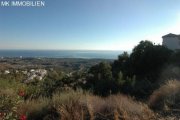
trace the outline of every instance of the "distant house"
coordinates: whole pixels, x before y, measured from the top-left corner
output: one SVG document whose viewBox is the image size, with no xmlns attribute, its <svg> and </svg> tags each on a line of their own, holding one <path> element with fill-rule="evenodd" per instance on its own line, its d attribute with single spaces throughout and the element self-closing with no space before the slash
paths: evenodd
<svg viewBox="0 0 180 120">
<path fill-rule="evenodd" d="M 11 72 L 9 70 L 5 70 L 4 73 L 5 74 L 9 74 Z"/>
<path fill-rule="evenodd" d="M 43 79 L 46 75 L 47 74 L 47 70 L 43 69 L 39 69 L 35 70 L 36 69 L 31 69 L 27 74 L 27 79 L 23 81 L 26 83 L 29 83 L 35 80 L 35 79 L 39 80 L 43 80 Z"/>
<path fill-rule="evenodd" d="M 176 35 L 176 34 L 169 33 L 169 34 L 162 36 L 163 40 L 163 43 L 162 44 L 168 48 L 172 50 L 180 50 L 180 35 Z"/>
</svg>

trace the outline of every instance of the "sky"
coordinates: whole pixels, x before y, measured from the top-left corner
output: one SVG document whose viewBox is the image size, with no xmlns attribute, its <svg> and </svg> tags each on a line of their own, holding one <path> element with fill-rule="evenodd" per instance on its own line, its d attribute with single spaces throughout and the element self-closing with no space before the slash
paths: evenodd
<svg viewBox="0 0 180 120">
<path fill-rule="evenodd" d="M 142 40 L 149 40 L 157 44 L 161 44 L 163 35 L 170 33 L 180 34 L 180 0 L 45 0 L 45 7 L 0 7 L 0 49 L 18 49 L 53 50 L 130 50 Z"/>
</svg>

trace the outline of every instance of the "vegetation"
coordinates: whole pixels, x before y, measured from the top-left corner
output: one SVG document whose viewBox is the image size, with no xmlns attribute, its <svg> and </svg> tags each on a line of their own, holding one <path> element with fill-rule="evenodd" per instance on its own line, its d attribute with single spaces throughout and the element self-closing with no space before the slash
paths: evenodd
<svg viewBox="0 0 180 120">
<path fill-rule="evenodd" d="M 142 41 L 131 51 L 133 52 L 129 54 L 126 52 L 118 56 L 118 59 L 113 61 L 109 60 L 86 60 L 79 59 L 74 62 L 69 59 L 66 61 L 58 59 L 42 59 L 26 58 L 21 60 L 16 58 L 12 59 L 8 58 L 0 61 L 1 66 L 0 70 L 0 120 L 10 120 L 14 119 L 21 120 L 80 120 L 102 120 L 106 119 L 115 120 L 153 120 L 167 118 L 174 114 L 174 118 L 179 119 L 179 102 L 180 84 L 179 80 L 180 66 L 179 59 L 180 61 L 180 52 L 176 51 L 172 51 L 163 46 L 154 44 L 149 41 Z M 43 79 L 35 79 L 30 82 L 24 82 L 31 73 L 32 69 L 41 69 L 46 69 L 47 73 Z M 24 63 L 24 68 L 17 68 L 18 64 L 23 65 Z M 4 70 L 9 69 L 10 73 Z M 87 65 L 86 65 L 89 61 L 91 62 Z"/>
<path fill-rule="evenodd" d="M 130 97 L 125 96 L 120 94 L 114 95 L 112 95 L 106 98 L 104 98 L 87 93 L 89 92 L 83 93 L 84 92 L 79 90 L 75 91 L 71 90 L 70 91 L 58 92 L 54 93 L 52 97 L 53 98 L 45 97 L 41 97 L 34 99 L 30 99 L 26 100 L 22 99 L 24 97 L 23 96 L 15 95 L 21 97 L 23 97 L 21 99 L 17 101 L 18 104 L 14 103 L 10 104 L 2 103 L 6 108 L 5 109 L 1 109 L 1 114 L 4 114 L 0 117 L 5 120 L 7 119 L 11 120 L 12 119 L 17 119 L 26 120 L 24 119 L 33 120 L 60 120 L 58 119 L 67 120 L 92 119 L 98 120 L 101 119 L 123 119 L 130 120 L 135 118 L 136 119 L 146 120 L 147 119 L 155 119 L 155 114 L 149 108 L 146 104 L 141 103 L 134 100 Z M 10 93 L 6 91 L 5 90 L 3 94 L 8 94 Z M 9 99 L 14 100 L 13 97 L 9 98 Z"/>
<path fill-rule="evenodd" d="M 150 96 L 149 103 L 150 107 L 154 109 L 165 110 L 176 110 L 180 108 L 180 81 L 175 80 L 172 80 L 168 81 L 158 89 L 154 91 L 152 95 Z"/>
</svg>

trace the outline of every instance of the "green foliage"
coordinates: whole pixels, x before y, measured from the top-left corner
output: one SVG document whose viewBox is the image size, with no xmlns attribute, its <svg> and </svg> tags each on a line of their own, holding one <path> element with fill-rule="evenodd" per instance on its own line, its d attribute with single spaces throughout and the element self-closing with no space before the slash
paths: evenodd
<svg viewBox="0 0 180 120">
<path fill-rule="evenodd" d="M 172 51 L 163 46 L 159 45 L 155 45 L 149 41 L 141 41 L 133 50 L 133 51 L 130 56 L 130 62 L 132 70 L 131 72 L 133 72 L 130 74 L 135 74 L 137 77 L 137 79 L 147 79 L 153 82 L 160 76 L 158 76 L 164 64 L 167 63 L 171 55 Z"/>
<path fill-rule="evenodd" d="M 38 98 L 39 96 L 50 97 L 51 97 L 54 92 L 58 89 L 63 86 L 63 81 L 61 80 L 65 77 L 60 70 L 59 72 L 58 70 L 58 72 L 54 70 L 52 71 L 48 71 L 48 74 L 43 81 L 37 81 L 37 80 L 27 85 L 26 92 L 27 90 L 27 97 L 34 98 Z"/>
<path fill-rule="evenodd" d="M 16 92 L 14 95 L 14 91 L 11 89 L 3 89 L 5 90 L 0 89 L 0 113 L 4 115 L 2 117 L 1 115 L 0 118 L 1 120 L 1 116 L 2 118 L 4 120 L 14 120 L 18 119 L 19 115 L 17 112 L 18 106 L 20 104 L 23 102 L 23 97 L 17 95 Z"/>
<path fill-rule="evenodd" d="M 118 60 L 115 60 L 112 65 L 112 72 L 114 77 L 117 78 L 119 75 L 120 70 L 126 77 L 127 74 L 129 70 L 130 72 L 129 68 L 130 70 L 129 63 L 129 54 L 126 52 L 124 52 L 124 53 L 118 56 Z"/>
<path fill-rule="evenodd" d="M 25 79 L 25 75 L 21 73 L 17 73 L 13 70 L 9 70 L 12 72 L 8 74 L 1 73 L 3 74 L 0 74 L 0 79 L 5 80 L 11 81 L 14 82 L 19 82 L 24 79 Z"/>
<path fill-rule="evenodd" d="M 63 86 L 63 84 L 61 80 L 54 80 L 47 78 L 41 83 L 40 87 L 41 91 L 40 95 L 41 93 L 42 96 L 51 97 L 54 92 L 59 88 Z"/>
<path fill-rule="evenodd" d="M 91 76 L 87 78 L 87 87 L 93 90 L 94 93 L 100 95 L 105 96 L 110 94 L 113 93 L 117 92 L 117 86 L 115 80 L 113 78 L 110 64 L 108 63 L 104 63 L 102 62 L 98 64 L 90 68 L 92 69 L 89 70 L 89 75 Z"/>
<path fill-rule="evenodd" d="M 145 96 L 150 95 L 152 91 L 158 87 L 158 80 L 160 76 L 160 74 L 164 66 L 170 62 L 170 58 L 173 53 L 173 52 L 165 47 L 160 45 L 156 45 L 149 41 L 141 41 L 138 45 L 134 47 L 131 54 L 129 56 L 126 51 L 118 57 L 118 60 L 115 60 L 112 65 L 112 71 L 114 79 L 116 79 L 118 84 L 120 85 L 120 91 L 124 92 L 125 93 L 129 93 L 138 96 Z"/>
<path fill-rule="evenodd" d="M 119 59 L 117 61 L 116 59 L 112 65 L 112 69 L 114 77 L 117 78 L 119 72 L 122 71 L 123 75 L 127 76 L 131 76 L 136 75 L 137 79 L 147 79 L 152 81 L 156 79 L 157 79 L 159 73 L 165 63 L 167 63 L 171 55 L 172 51 L 163 46 L 159 45 L 154 45 L 152 42 L 148 41 L 141 41 L 133 50 L 131 54 L 129 55 L 125 52 L 117 58 Z"/>
<path fill-rule="evenodd" d="M 84 71 L 81 69 L 78 71 L 73 71 L 66 73 L 59 70 L 50 69 L 46 77 L 42 81 L 36 80 L 34 82 L 27 84 L 21 83 L 24 77 L 24 75 L 18 73 L 12 72 L 8 75 L 0 74 L 0 112 L 6 112 L 4 119 L 19 119 L 16 111 L 19 106 L 19 101 L 23 101 L 23 104 L 21 104 L 22 111 L 20 113 L 28 115 L 28 119 L 42 119 L 59 118 L 59 115 L 55 106 L 60 105 L 63 111 L 67 109 L 61 104 L 69 104 L 67 99 L 74 99 L 75 101 L 72 106 L 76 106 L 76 97 L 78 100 L 80 99 L 79 94 L 71 92 L 70 90 L 76 90 L 80 87 L 87 90 L 91 90 L 93 93 L 101 96 L 105 96 L 119 92 L 120 92 L 140 98 L 148 97 L 159 85 L 158 79 L 165 65 L 169 66 L 172 64 L 173 71 L 175 66 L 177 66 L 176 73 L 172 72 L 166 71 L 168 78 L 171 78 L 173 75 L 177 78 L 179 75 L 177 71 L 179 70 L 180 52 L 173 52 L 165 47 L 160 45 L 156 45 L 149 41 L 141 41 L 133 50 L 131 54 L 129 54 L 126 52 L 118 56 L 118 59 L 111 63 L 101 62 L 91 67 L 88 71 Z M 165 92 L 160 92 L 159 91 L 165 91 L 165 87 L 154 94 L 154 96 L 158 98 L 153 103 L 159 103 L 159 97 L 163 97 L 167 98 L 167 103 L 171 105 L 169 101 L 171 102 L 171 97 L 164 95 Z M 6 95 L 1 91 L 5 89 L 13 90 L 10 92 L 5 91 Z M 12 91 L 16 93 L 13 97 Z M 18 94 L 18 90 L 24 91 L 19 93 Z M 167 94 L 171 95 L 170 92 L 166 92 Z M 177 91 L 179 92 L 179 87 L 177 87 Z M 67 93 L 62 93 L 62 91 L 66 91 Z M 174 90 L 173 86 L 170 90 Z M 73 113 L 73 109 L 69 111 Z M 70 91 L 69 94 L 67 91 Z"/>
<path fill-rule="evenodd" d="M 117 80 L 117 84 L 120 85 L 122 85 L 126 82 L 123 78 L 123 73 L 121 72 L 119 72 Z"/>
<path fill-rule="evenodd" d="M 180 67 L 180 61 L 179 63 L 180 59 L 180 51 L 176 51 L 175 53 L 174 51 L 174 55 L 173 53 L 170 59 L 170 63 L 174 65 L 175 66 L 176 66 Z"/>
<path fill-rule="evenodd" d="M 136 81 L 136 76 L 131 77 L 133 78 L 127 76 L 125 79 L 122 72 L 119 72 L 118 77 L 116 80 L 118 85 L 121 86 L 126 86 L 127 85 L 134 86 Z"/>
<path fill-rule="evenodd" d="M 39 85 L 27 85 L 24 89 L 26 94 L 25 97 L 27 99 L 32 98 L 30 99 L 34 98 L 38 98 L 41 94 L 41 89 Z"/>
<path fill-rule="evenodd" d="M 9 79 L 6 79 L 0 78 L 0 89 L 4 89 L 9 88 L 17 90 L 17 89 L 23 85 L 23 84 L 17 81 Z"/>
<path fill-rule="evenodd" d="M 62 71 L 58 70 L 54 70 L 52 71 L 48 71 L 48 73 L 47 78 L 51 79 L 56 80 L 62 79 L 64 77 L 64 73 L 63 75 Z"/>
<path fill-rule="evenodd" d="M 90 69 L 89 73 L 92 74 L 93 74 L 94 79 L 99 80 L 103 79 L 106 80 L 112 80 L 112 75 L 111 68 L 110 64 L 102 62 L 100 63 L 99 64 L 92 67 Z"/>
</svg>

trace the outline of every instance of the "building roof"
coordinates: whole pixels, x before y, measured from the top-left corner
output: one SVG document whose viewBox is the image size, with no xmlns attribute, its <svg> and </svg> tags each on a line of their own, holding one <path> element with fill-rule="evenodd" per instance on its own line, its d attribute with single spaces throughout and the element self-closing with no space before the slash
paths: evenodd
<svg viewBox="0 0 180 120">
<path fill-rule="evenodd" d="M 179 39 L 180 35 L 178 35 L 170 33 L 161 37 L 164 37 L 162 38 L 167 37 L 178 37 Z"/>
</svg>

